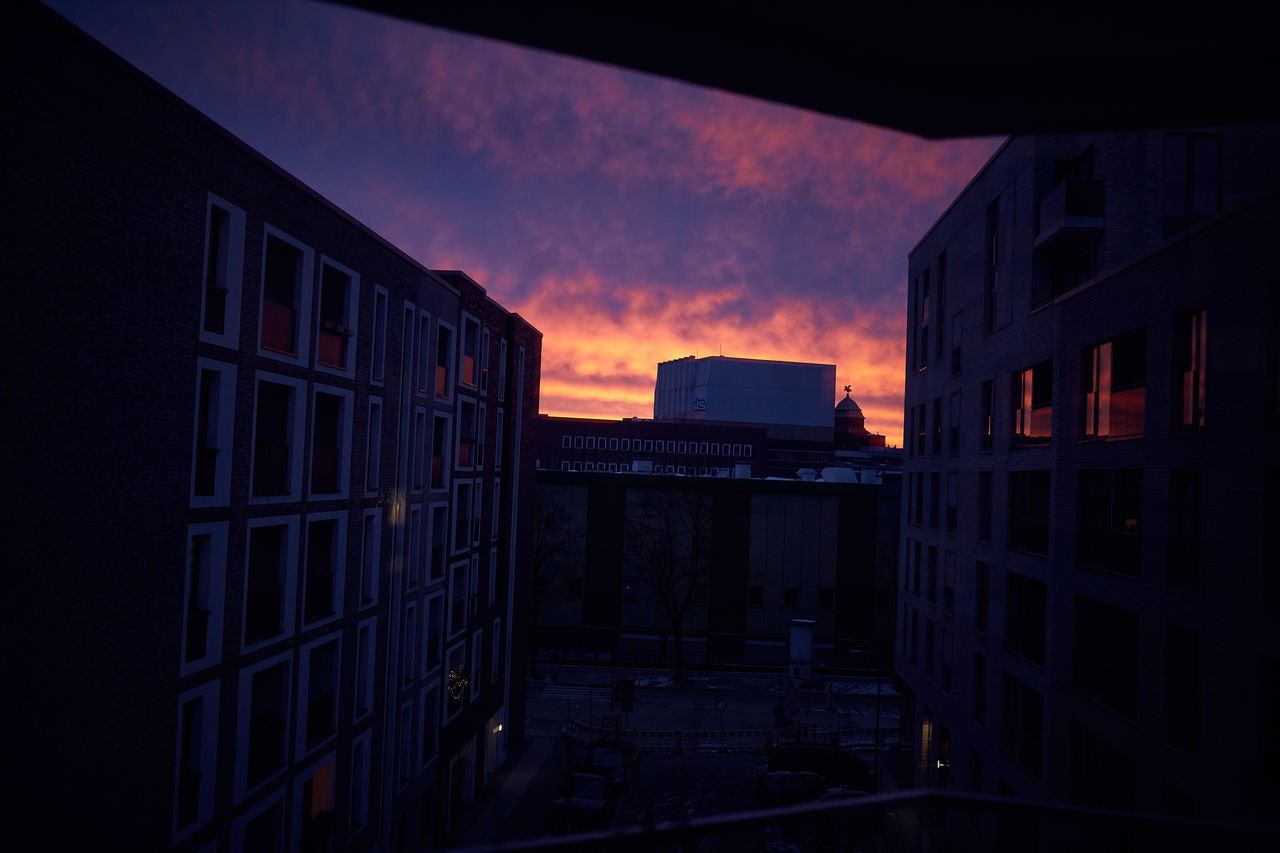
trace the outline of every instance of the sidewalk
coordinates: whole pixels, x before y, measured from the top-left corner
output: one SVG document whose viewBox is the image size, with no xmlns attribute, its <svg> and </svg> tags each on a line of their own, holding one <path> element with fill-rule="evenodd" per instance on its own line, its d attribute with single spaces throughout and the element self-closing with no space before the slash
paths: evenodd
<svg viewBox="0 0 1280 853">
<path fill-rule="evenodd" d="M 485 791 L 481 800 L 471 811 L 466 828 L 461 833 L 458 849 L 492 845 L 538 835 L 546 818 L 557 783 L 559 775 L 555 753 L 559 739 L 548 737 L 528 737 L 518 748 Z"/>
</svg>

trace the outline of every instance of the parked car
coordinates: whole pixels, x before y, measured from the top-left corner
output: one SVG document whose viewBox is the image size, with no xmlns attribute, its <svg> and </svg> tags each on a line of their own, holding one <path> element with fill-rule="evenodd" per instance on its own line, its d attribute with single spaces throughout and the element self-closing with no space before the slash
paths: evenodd
<svg viewBox="0 0 1280 853">
<path fill-rule="evenodd" d="M 757 802 L 762 806 L 776 806 L 810 802 L 827 793 L 832 784 L 824 777 L 810 771 L 782 771 L 767 771 L 760 779 L 757 786 Z"/>
<path fill-rule="evenodd" d="M 814 743 L 785 742 L 776 746 L 769 752 L 767 769 L 771 771 L 806 771 L 820 775 L 832 781 L 833 785 L 849 787 L 868 792 L 875 791 L 874 775 L 871 768 L 859 758 L 851 753 L 831 745 Z"/>
<path fill-rule="evenodd" d="M 581 769 L 585 772 L 594 773 L 605 777 L 610 791 L 614 793 L 624 792 L 628 786 L 631 761 L 630 756 L 622 749 L 611 745 L 600 744 L 589 747 L 586 766 Z"/>
<path fill-rule="evenodd" d="M 594 773 L 575 771 L 567 776 L 558 796 L 552 806 L 552 819 L 558 829 L 565 830 L 607 827 L 611 821 L 617 799 L 611 794 L 607 777 Z"/>
</svg>

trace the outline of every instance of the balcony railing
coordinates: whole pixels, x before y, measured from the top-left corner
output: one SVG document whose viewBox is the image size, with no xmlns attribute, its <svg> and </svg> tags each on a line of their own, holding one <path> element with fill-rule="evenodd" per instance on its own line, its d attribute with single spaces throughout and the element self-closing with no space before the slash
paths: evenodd
<svg viewBox="0 0 1280 853">
<path fill-rule="evenodd" d="M 1041 851 L 1076 850 L 1268 850 L 1280 845 L 1280 827 L 1228 823 L 1074 805 L 939 791 L 921 790 L 842 798 L 834 801 L 706 817 L 522 841 L 513 845 L 466 848 L 474 853 L 502 850 L 541 851 L 754 851 L 777 850 Z"/>
</svg>

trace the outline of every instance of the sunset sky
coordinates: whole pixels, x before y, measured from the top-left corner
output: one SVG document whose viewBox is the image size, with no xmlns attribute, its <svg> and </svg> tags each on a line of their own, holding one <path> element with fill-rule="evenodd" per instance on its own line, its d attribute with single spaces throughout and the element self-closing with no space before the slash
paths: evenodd
<svg viewBox="0 0 1280 853">
<path fill-rule="evenodd" d="M 850 383 L 870 429 L 901 445 L 907 252 L 1002 141 L 994 138 L 938 142 L 729 94 L 309 0 L 202 2 L 51 0 L 50 6 L 429 268 L 464 269 L 507 308 L 523 315 L 544 333 L 540 410 L 548 414 L 601 417 L 651 417 L 657 362 L 693 354 L 835 363 L 838 387 Z"/>
</svg>

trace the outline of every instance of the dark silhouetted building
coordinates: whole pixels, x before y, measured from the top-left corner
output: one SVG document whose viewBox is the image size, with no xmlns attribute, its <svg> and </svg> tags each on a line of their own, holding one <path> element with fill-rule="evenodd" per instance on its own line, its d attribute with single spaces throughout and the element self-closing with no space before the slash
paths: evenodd
<svg viewBox="0 0 1280 853">
<path fill-rule="evenodd" d="M 139 849 L 402 849 L 445 837 L 523 731 L 527 584 L 520 515 L 534 488 L 530 417 L 537 410 L 541 334 L 464 274 L 424 268 L 53 13 L 26 3 L 9 20 L 4 236 L 8 397 L 5 628 L 7 637 L 9 807 L 38 846 L 62 850 L 124 845 Z"/>
<path fill-rule="evenodd" d="M 1280 506 L 1280 273 L 1273 242 L 1280 226 L 1280 128 L 1256 127 L 1012 137 L 992 158 L 910 253 L 898 664 L 916 740 L 914 775 L 918 784 L 1205 818 L 1275 820 L 1278 752 L 1272 726 L 1280 714 L 1280 555 L 1273 530 Z"/>
</svg>

